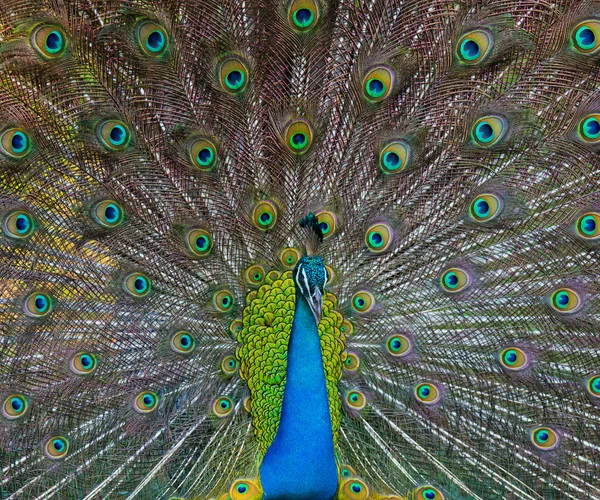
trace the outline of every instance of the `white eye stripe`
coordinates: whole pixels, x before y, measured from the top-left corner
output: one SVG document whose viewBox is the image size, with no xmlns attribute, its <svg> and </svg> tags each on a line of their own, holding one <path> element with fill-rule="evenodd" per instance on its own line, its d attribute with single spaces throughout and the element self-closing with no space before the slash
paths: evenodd
<svg viewBox="0 0 600 500">
<path fill-rule="evenodd" d="M 301 271 L 305 286 L 304 295 L 307 296 L 308 296 L 310 289 L 307 275 L 304 269 L 302 266 Z"/>
</svg>

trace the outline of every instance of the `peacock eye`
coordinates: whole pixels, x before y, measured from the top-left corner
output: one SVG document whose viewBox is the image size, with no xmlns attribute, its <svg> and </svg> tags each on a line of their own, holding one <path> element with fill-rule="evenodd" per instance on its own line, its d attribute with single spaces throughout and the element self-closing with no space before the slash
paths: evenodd
<svg viewBox="0 0 600 500">
<path fill-rule="evenodd" d="M 168 35 L 166 31 L 162 26 L 150 21 L 142 21 L 137 28 L 137 37 L 139 45 L 145 54 L 152 57 L 157 57 L 163 54 L 168 49 Z"/>
<path fill-rule="evenodd" d="M 326 276 L 326 280 L 325 285 L 330 285 L 335 279 L 336 275 L 334 270 L 328 265 L 325 266 Z"/>
<path fill-rule="evenodd" d="M 123 121 L 116 120 L 107 120 L 98 124 L 97 135 L 102 144 L 108 149 L 114 151 L 120 151 L 124 149 L 129 145 L 131 138 L 129 130 Z"/>
<path fill-rule="evenodd" d="M 107 228 L 114 228 L 120 226 L 124 220 L 124 212 L 119 204 L 113 200 L 103 200 L 94 205 L 91 212 L 92 217 L 95 222 Z"/>
<path fill-rule="evenodd" d="M 531 431 L 531 440 L 534 446 L 538 449 L 546 451 L 552 450 L 556 448 L 559 444 L 560 439 L 558 434 L 553 430 L 548 427 L 538 427 Z"/>
<path fill-rule="evenodd" d="M 574 48 L 580 53 L 588 55 L 593 54 L 600 48 L 600 21 L 593 19 L 584 21 L 579 24 L 573 29 L 571 37 Z"/>
<path fill-rule="evenodd" d="M 487 30 L 474 30 L 463 35 L 458 42 L 457 47 L 457 58 L 463 63 L 469 65 L 476 65 L 483 61 L 489 54 L 493 45 L 493 37 Z"/>
<path fill-rule="evenodd" d="M 185 239 L 188 250 L 193 256 L 198 257 L 204 257 L 210 254 L 213 245 L 212 236 L 208 231 L 201 229 L 196 228 L 188 230 Z"/>
<path fill-rule="evenodd" d="M 215 165 L 217 157 L 217 149 L 213 142 L 204 138 L 199 138 L 192 141 L 188 147 L 190 159 L 192 163 L 192 165 L 200 170 L 205 171 L 211 170 Z"/>
<path fill-rule="evenodd" d="M 338 221 L 337 217 L 332 211 L 322 210 L 315 213 L 320 228 L 324 239 L 326 239 L 334 235 L 337 230 Z"/>
<path fill-rule="evenodd" d="M 27 238 L 33 234 L 34 228 L 33 220 L 29 214 L 23 211 L 16 211 L 8 214 L 3 220 L 2 227 L 4 234 L 9 237 L 17 239 L 23 239 Z"/>
<path fill-rule="evenodd" d="M 353 326 L 351 322 L 346 319 L 344 319 L 340 328 L 341 333 L 346 337 L 350 336 L 353 332 Z"/>
<path fill-rule="evenodd" d="M 396 334 L 389 337 L 386 342 L 386 348 L 389 354 L 395 357 L 401 358 L 407 356 L 412 350 L 412 343 L 410 339 L 404 335 L 400 334 Z"/>
<path fill-rule="evenodd" d="M 315 0 L 294 0 L 290 5 L 288 9 L 288 17 L 291 27 L 300 32 L 305 32 L 313 28 L 317 24 L 319 16 L 318 6 Z"/>
<path fill-rule="evenodd" d="M 69 444 L 66 438 L 59 436 L 55 436 L 48 439 L 44 447 L 44 452 L 47 457 L 51 459 L 56 460 L 63 458 L 67 453 L 69 448 Z"/>
<path fill-rule="evenodd" d="M 233 57 L 228 57 L 221 62 L 219 71 L 221 87 L 227 92 L 231 94 L 236 94 L 240 93 L 246 89 L 248 82 L 248 70 L 246 64 L 240 59 Z"/>
<path fill-rule="evenodd" d="M 383 173 L 388 174 L 396 174 L 406 170 L 409 166 L 411 150 L 410 145 L 406 142 L 402 140 L 398 140 L 387 144 L 381 151 L 379 155 L 379 166 Z"/>
<path fill-rule="evenodd" d="M 233 409 L 233 403 L 231 399 L 227 397 L 218 397 L 214 402 L 212 406 L 213 412 L 216 416 L 221 418 L 230 415 Z"/>
<path fill-rule="evenodd" d="M 243 328 L 243 323 L 241 319 L 235 319 L 230 325 L 229 329 L 231 334 L 236 338 L 239 335 Z"/>
<path fill-rule="evenodd" d="M 580 309 L 582 305 L 582 301 L 579 295 L 574 291 L 568 288 L 561 288 L 554 291 L 550 298 L 550 303 L 554 310 L 560 313 L 573 313 Z"/>
<path fill-rule="evenodd" d="M 379 223 L 373 225 L 367 229 L 365 236 L 365 244 L 370 251 L 374 253 L 380 253 L 388 249 L 391 244 L 393 237 L 393 230 L 387 223 Z"/>
<path fill-rule="evenodd" d="M 473 140 L 478 146 L 487 148 L 497 144 L 505 135 L 508 127 L 505 118 L 498 116 L 486 116 L 477 120 L 473 126 L 471 134 Z"/>
<path fill-rule="evenodd" d="M 246 479 L 242 479 L 234 482 L 231 486 L 229 492 L 229 500 L 257 500 L 263 497 L 257 485 L 254 481 Z"/>
<path fill-rule="evenodd" d="M 271 229 L 275 226 L 277 219 L 277 209 L 274 203 L 268 200 L 263 200 L 254 206 L 252 220 L 257 228 L 265 231 Z"/>
<path fill-rule="evenodd" d="M 474 221 L 479 222 L 487 222 L 492 220 L 498 216 L 501 212 L 503 207 L 503 203 L 502 199 L 495 195 L 491 194 L 481 194 L 472 201 L 469 208 L 469 214 Z"/>
<path fill-rule="evenodd" d="M 346 480 L 341 484 L 340 491 L 343 494 L 339 497 L 349 500 L 367 500 L 369 497 L 369 490 L 366 484 L 360 479 L 355 477 L 350 477 L 352 478 Z"/>
<path fill-rule="evenodd" d="M 358 313 L 362 314 L 370 312 L 374 308 L 375 302 L 374 297 L 370 291 L 362 290 L 355 293 L 352 298 L 351 301 L 352 308 Z"/>
<path fill-rule="evenodd" d="M 600 142 L 600 114 L 596 113 L 589 115 L 585 116 L 579 123 L 578 130 L 578 134 L 582 141 L 586 143 L 596 143 Z"/>
<path fill-rule="evenodd" d="M 221 370 L 224 374 L 229 376 L 234 374 L 238 367 L 238 362 L 234 356 L 227 356 L 222 359 L 221 364 Z"/>
<path fill-rule="evenodd" d="M 233 306 L 233 296 L 230 291 L 226 290 L 220 290 L 214 294 L 213 299 L 213 305 L 216 311 L 221 312 L 226 312 L 230 311 Z"/>
<path fill-rule="evenodd" d="M 33 31 L 31 37 L 31 43 L 35 50 L 46 59 L 55 59 L 64 55 L 67 45 L 67 39 L 65 33 L 61 28 L 53 26 L 40 26 Z"/>
<path fill-rule="evenodd" d="M 462 269 L 456 268 L 450 268 L 443 273 L 440 279 L 441 285 L 444 290 L 451 293 L 455 293 L 463 290 L 467 288 L 471 283 L 471 279 L 468 273 Z"/>
<path fill-rule="evenodd" d="M 357 371 L 360 366 L 360 359 L 357 354 L 352 352 L 348 352 L 344 361 L 343 367 L 345 371 L 353 372 Z"/>
<path fill-rule="evenodd" d="M 158 399 L 157 395 L 153 392 L 149 391 L 143 391 L 136 395 L 133 401 L 133 408 L 139 413 L 143 414 L 147 414 L 151 413 L 155 411 L 158 405 Z"/>
<path fill-rule="evenodd" d="M 298 119 L 293 121 L 286 127 L 285 142 L 288 147 L 293 153 L 300 154 L 305 153 L 310 147 L 312 143 L 313 137 L 312 127 L 308 121 L 304 119 Z"/>
<path fill-rule="evenodd" d="M 349 478 L 357 475 L 354 469 L 347 465 L 340 465 L 340 476 L 343 478 Z"/>
<path fill-rule="evenodd" d="M 36 318 L 41 318 L 49 314 L 52 309 L 52 301 L 49 295 L 37 292 L 29 295 L 24 301 L 23 310 L 28 316 Z"/>
<path fill-rule="evenodd" d="M 588 212 L 579 218 L 576 223 L 576 227 L 578 234 L 582 237 L 586 239 L 596 239 L 600 237 L 600 214 L 596 212 Z"/>
<path fill-rule="evenodd" d="M 444 500 L 444 496 L 438 489 L 430 485 L 420 486 L 417 490 L 415 490 L 413 495 L 415 500 Z"/>
<path fill-rule="evenodd" d="M 503 367 L 509 370 L 514 371 L 520 371 L 526 368 L 529 362 L 527 354 L 522 350 L 516 347 L 510 347 L 503 350 L 500 354 L 500 362 Z"/>
<path fill-rule="evenodd" d="M 363 88 L 365 97 L 370 101 L 375 102 L 380 102 L 389 96 L 394 84 L 394 72 L 389 68 L 385 66 L 380 66 L 369 71 L 363 79 Z"/>
<path fill-rule="evenodd" d="M 246 281 L 249 285 L 254 286 L 258 286 L 262 284 L 264 280 L 265 276 L 265 270 L 263 266 L 257 264 L 251 266 L 246 270 L 245 275 Z"/>
<path fill-rule="evenodd" d="M 195 338 L 187 331 L 179 331 L 172 336 L 170 342 L 170 346 L 173 351 L 182 354 L 188 354 L 194 350 L 196 343 Z"/>
<path fill-rule="evenodd" d="M 122 286 L 123 290 L 133 297 L 139 298 L 147 296 L 151 290 L 151 282 L 149 278 L 142 273 L 138 272 L 134 272 L 129 274 L 123 279 Z"/>
<path fill-rule="evenodd" d="M 600 375 L 595 375 L 591 377 L 590 377 L 587 382 L 587 389 L 590 394 L 595 398 L 600 398 Z"/>
<path fill-rule="evenodd" d="M 300 253 L 296 248 L 289 247 L 282 250 L 279 257 L 280 262 L 287 268 L 293 268 L 297 264 L 301 257 Z"/>
<path fill-rule="evenodd" d="M 14 420 L 24 416 L 28 408 L 28 404 L 27 400 L 23 395 L 19 394 L 12 394 L 5 398 L 2 407 L 2 414 L 6 419 L 10 420 Z"/>
<path fill-rule="evenodd" d="M 31 141 L 29 135 L 25 130 L 17 127 L 13 127 L 5 130 L 0 137 L 0 148 L 3 153 L 14 159 L 18 159 L 27 155 L 31 149 Z"/>
<path fill-rule="evenodd" d="M 70 364 L 70 368 L 73 373 L 77 375 L 88 375 L 94 372 L 97 366 L 97 361 L 96 357 L 92 354 L 83 352 L 77 354 L 71 359 Z"/>
<path fill-rule="evenodd" d="M 430 405 L 434 404 L 440 401 L 441 397 L 441 392 L 435 384 L 428 382 L 424 383 L 421 383 L 416 386 L 414 390 L 414 395 L 417 400 L 418 401 L 423 404 Z"/>
</svg>

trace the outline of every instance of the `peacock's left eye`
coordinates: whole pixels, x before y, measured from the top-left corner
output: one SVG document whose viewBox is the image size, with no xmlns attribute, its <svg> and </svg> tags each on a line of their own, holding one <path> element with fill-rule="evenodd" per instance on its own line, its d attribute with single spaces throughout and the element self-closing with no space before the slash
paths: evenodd
<svg viewBox="0 0 600 500">
<path fill-rule="evenodd" d="M 212 236 L 208 231 L 197 228 L 188 230 L 185 239 L 189 252 L 196 257 L 204 257 L 210 254 L 213 245 Z"/>
<path fill-rule="evenodd" d="M 14 420 L 24 416 L 28 408 L 28 404 L 27 400 L 23 395 L 19 394 L 10 394 L 4 401 L 2 407 L 2 414 L 6 419 L 10 420 Z"/>
<path fill-rule="evenodd" d="M 294 0 L 290 5 L 288 11 L 288 16 L 291 26 L 298 31 L 304 32 L 310 30 L 317 24 L 319 15 L 318 5 L 315 0 Z"/>
<path fill-rule="evenodd" d="M 468 273 L 462 269 L 456 268 L 450 268 L 443 273 L 440 280 L 442 286 L 444 290 L 451 293 L 455 293 L 463 290 L 467 288 L 471 283 L 471 279 Z"/>
<path fill-rule="evenodd" d="M 369 498 L 369 490 L 366 484 L 361 479 L 354 477 L 346 480 L 341 484 L 340 490 L 343 495 L 343 498 L 350 500 L 365 500 Z"/>
<path fill-rule="evenodd" d="M 590 115 L 585 116 L 579 123 L 578 132 L 579 132 L 579 136 L 584 142 L 589 143 L 596 143 L 600 142 L 600 114 L 595 113 Z"/>
<path fill-rule="evenodd" d="M 411 149 L 409 144 L 402 140 L 397 140 L 386 145 L 381 151 L 379 155 L 379 165 L 384 174 L 396 174 L 405 170 L 408 168 L 410 160 Z"/>
<path fill-rule="evenodd" d="M 253 221 L 256 227 L 264 231 L 271 229 L 275 226 L 277 219 L 277 209 L 274 203 L 268 200 L 263 200 L 255 205 L 253 212 Z"/>
<path fill-rule="evenodd" d="M 358 355 L 352 352 L 348 352 L 344 361 L 343 366 L 344 370 L 351 372 L 357 371 L 360 366 L 360 359 Z"/>
<path fill-rule="evenodd" d="M 212 169 L 216 163 L 217 155 L 217 150 L 215 145 L 210 140 L 203 138 L 193 139 L 188 148 L 190 159 L 191 159 L 192 165 L 200 170 L 207 171 Z"/>
<path fill-rule="evenodd" d="M 370 312 L 373 308 L 375 304 L 375 299 L 371 292 L 364 290 L 362 290 L 355 293 L 352 298 L 351 301 L 352 308 L 357 312 L 362 314 Z"/>
<path fill-rule="evenodd" d="M 469 32 L 463 35 L 458 42 L 457 47 L 457 58 L 463 63 L 469 65 L 475 65 L 483 61 L 487 56 L 489 54 L 493 44 L 493 37 L 488 31 L 479 29 Z"/>
<path fill-rule="evenodd" d="M 500 354 L 500 361 L 503 367 L 509 370 L 514 371 L 519 371 L 523 370 L 528 367 L 529 360 L 527 354 L 522 350 L 516 347 L 510 347 L 503 350 Z"/>
<path fill-rule="evenodd" d="M 385 66 L 380 66 L 369 71 L 363 79 L 363 86 L 365 97 L 370 101 L 375 102 L 379 102 L 385 99 L 390 94 L 394 84 L 394 72 L 389 68 Z"/>
<path fill-rule="evenodd" d="M 590 377 L 587 382 L 587 389 L 590 394 L 595 398 L 600 398 L 600 375 L 595 375 L 591 377 Z"/>
<path fill-rule="evenodd" d="M 334 235 L 337 229 L 338 221 L 337 216 L 333 212 L 326 210 L 320 210 L 315 213 L 320 228 L 323 236 L 325 239 L 330 237 Z"/>
<path fill-rule="evenodd" d="M 158 403 L 158 399 L 157 395 L 153 392 L 149 391 L 143 391 L 136 395 L 133 401 L 133 407 L 138 413 L 147 414 L 151 413 L 157 409 Z"/>
<path fill-rule="evenodd" d="M 114 228 L 119 226 L 123 223 L 124 217 L 124 212 L 119 204 L 113 200 L 104 200 L 95 204 L 92 209 L 91 214 L 94 221 L 107 228 Z"/>
<path fill-rule="evenodd" d="M 600 214 L 596 212 L 589 212 L 584 214 L 578 219 L 576 223 L 576 227 L 578 234 L 582 237 L 586 239 L 596 239 L 600 237 Z"/>
<path fill-rule="evenodd" d="M 195 338 L 187 331 L 179 331 L 172 336 L 170 342 L 171 349 L 176 352 L 180 354 L 188 354 L 194 350 L 196 343 Z"/>
<path fill-rule="evenodd" d="M 221 85 L 225 91 L 231 94 L 238 94 L 246 89 L 248 82 L 248 70 L 246 64 L 240 59 L 233 57 L 229 57 L 221 62 L 219 72 Z"/>
<path fill-rule="evenodd" d="M 231 399 L 227 397 L 218 397 L 214 402 L 212 406 L 213 410 L 213 413 L 217 416 L 221 418 L 230 415 L 233 409 L 233 403 Z"/>
<path fill-rule="evenodd" d="M 55 436 L 48 439 L 44 447 L 44 452 L 47 457 L 51 459 L 56 460 L 63 458 L 67 453 L 69 448 L 69 444 L 67 439 L 61 436 Z"/>
<path fill-rule="evenodd" d="M 25 313 L 30 317 L 41 318 L 49 314 L 52 309 L 52 301 L 49 295 L 37 292 L 31 294 L 25 299 L 23 307 Z"/>
<path fill-rule="evenodd" d="M 18 159 L 27 155 L 31 149 L 31 142 L 28 133 L 23 129 L 16 127 L 12 127 L 3 132 L 0 139 L 0 147 L 1 151 L 11 158 Z"/>
<path fill-rule="evenodd" d="M 444 495 L 438 489 L 434 487 L 429 485 L 425 485 L 420 487 L 414 491 L 414 496 L 413 494 L 415 500 L 444 500 Z"/>
<path fill-rule="evenodd" d="M 70 366 L 71 371 L 77 375 L 88 375 L 94 372 L 97 366 L 97 360 L 95 356 L 90 353 L 82 352 L 77 354 L 71 359 Z"/>
<path fill-rule="evenodd" d="M 231 486 L 229 492 L 230 500 L 257 500 L 263 497 L 262 496 L 261 492 L 255 482 L 251 480 L 245 479 L 241 479 L 235 481 Z"/>
<path fill-rule="evenodd" d="M 486 116 L 477 120 L 473 126 L 471 134 L 474 142 L 481 147 L 490 147 L 498 143 L 505 135 L 507 128 L 507 122 L 503 117 L 497 116 Z"/>
<path fill-rule="evenodd" d="M 373 225 L 367 229 L 365 236 L 365 243 L 367 247 L 371 252 L 378 253 L 382 252 L 388 249 L 393 239 L 393 230 L 387 223 L 379 223 Z"/>
<path fill-rule="evenodd" d="M 127 275 L 123 280 L 122 284 L 123 290 L 133 297 L 143 297 L 149 294 L 151 290 L 151 282 L 149 278 L 142 273 L 138 272 L 134 272 Z"/>
<path fill-rule="evenodd" d="M 263 266 L 257 264 L 251 266 L 246 270 L 245 275 L 246 281 L 249 285 L 254 286 L 259 286 L 263 281 L 265 277 L 265 270 Z"/>
<path fill-rule="evenodd" d="M 150 21 L 143 21 L 138 25 L 137 32 L 138 43 L 146 55 L 154 57 L 157 57 L 163 54 L 168 48 L 168 35 L 166 31 L 162 26 Z"/>
<path fill-rule="evenodd" d="M 293 153 L 300 154 L 305 153 L 310 147 L 312 143 L 313 137 L 312 127 L 308 121 L 304 119 L 298 119 L 291 122 L 286 128 L 285 139 L 286 144 Z"/>
<path fill-rule="evenodd" d="M 415 397 L 419 402 L 427 405 L 431 405 L 437 403 L 441 398 L 441 393 L 436 385 L 432 383 L 427 382 L 425 383 L 421 383 L 416 386 L 414 390 Z"/>
<path fill-rule="evenodd" d="M 131 138 L 129 130 L 123 121 L 116 120 L 107 120 L 98 124 L 97 135 L 103 145 L 107 148 L 113 151 L 119 151 L 125 149 L 128 145 Z"/>
<path fill-rule="evenodd" d="M 220 290 L 214 294 L 213 299 L 213 305 L 215 309 L 219 312 L 226 312 L 230 310 L 233 306 L 233 296 L 230 291 L 226 290 Z"/>
<path fill-rule="evenodd" d="M 580 309 L 582 302 L 580 296 L 574 291 L 568 288 L 560 288 L 552 293 L 550 300 L 552 308 L 560 313 L 573 313 Z"/>
<path fill-rule="evenodd" d="M 31 37 L 31 43 L 35 50 L 46 59 L 54 59 L 62 56 L 65 52 L 67 45 L 67 39 L 65 33 L 61 28 L 53 26 L 40 26 L 33 31 Z"/>
<path fill-rule="evenodd" d="M 412 350 L 412 343 L 410 339 L 404 335 L 400 334 L 396 334 L 389 337 L 386 342 L 386 348 L 389 354 L 395 357 L 399 357 L 399 358 L 407 356 Z"/>
<path fill-rule="evenodd" d="M 492 220 L 498 216 L 501 212 L 503 207 L 503 200 L 496 195 L 487 193 L 489 194 L 482 194 L 476 197 L 470 204 L 469 211 L 471 218 L 477 222 L 487 222 Z"/>
<path fill-rule="evenodd" d="M 29 214 L 23 211 L 16 211 L 8 214 L 4 219 L 2 225 L 2 229 L 6 236 L 17 239 L 22 239 L 27 238 L 32 235 L 34 228 L 33 220 Z"/>
<path fill-rule="evenodd" d="M 538 449 L 548 451 L 556 448 L 559 444 L 560 439 L 558 434 L 553 430 L 548 427 L 538 427 L 531 432 L 531 440 L 534 446 Z"/>
<path fill-rule="evenodd" d="M 600 21 L 591 18 L 590 20 L 584 21 L 579 24 L 573 29 L 571 37 L 575 50 L 583 54 L 589 55 L 595 53 L 600 47 Z"/>
</svg>

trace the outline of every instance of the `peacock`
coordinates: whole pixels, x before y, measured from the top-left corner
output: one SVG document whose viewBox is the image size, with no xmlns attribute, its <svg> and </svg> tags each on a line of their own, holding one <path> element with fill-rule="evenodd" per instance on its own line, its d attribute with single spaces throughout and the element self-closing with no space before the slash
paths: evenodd
<svg viewBox="0 0 600 500">
<path fill-rule="evenodd" d="M 128 500 L 549 500 L 600 499 L 600 0 L 4 0 L 0 14 L 0 499 Z"/>
</svg>

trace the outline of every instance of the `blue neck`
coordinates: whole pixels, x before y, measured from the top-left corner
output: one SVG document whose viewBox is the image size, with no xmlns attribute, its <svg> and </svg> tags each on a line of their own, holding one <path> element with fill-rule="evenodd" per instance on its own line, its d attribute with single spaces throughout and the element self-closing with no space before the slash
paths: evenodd
<svg viewBox="0 0 600 500">
<path fill-rule="evenodd" d="M 265 500 L 331 500 L 337 493 L 338 474 L 335 461 L 331 421 L 318 331 L 314 317 L 305 299 L 297 291 L 295 312 L 287 355 L 287 368 L 282 410 L 278 431 L 274 440 L 268 450 L 260 467 L 260 478 Z"/>
</svg>

